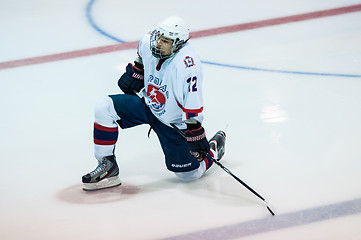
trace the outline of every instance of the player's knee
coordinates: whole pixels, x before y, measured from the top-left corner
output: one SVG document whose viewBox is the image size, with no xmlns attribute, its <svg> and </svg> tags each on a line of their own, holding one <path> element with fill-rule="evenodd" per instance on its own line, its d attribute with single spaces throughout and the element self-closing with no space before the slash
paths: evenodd
<svg viewBox="0 0 361 240">
<path fill-rule="evenodd" d="M 106 126 L 112 126 L 117 118 L 119 118 L 116 114 L 114 107 L 113 100 L 109 97 L 107 96 L 100 99 L 96 102 L 94 110 L 94 114 L 95 122 L 101 125 Z"/>
<path fill-rule="evenodd" d="M 175 174 L 179 180 L 187 182 L 196 180 L 200 178 L 203 174 L 203 170 L 200 166 L 200 168 L 191 171 L 185 172 L 175 172 Z"/>
</svg>

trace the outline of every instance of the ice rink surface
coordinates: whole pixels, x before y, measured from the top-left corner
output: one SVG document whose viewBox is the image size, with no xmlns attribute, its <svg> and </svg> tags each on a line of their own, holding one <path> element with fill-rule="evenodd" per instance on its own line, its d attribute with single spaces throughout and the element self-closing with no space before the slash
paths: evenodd
<svg viewBox="0 0 361 240">
<path fill-rule="evenodd" d="M 1 0 L 0 5 L 0 116 L 0 155 L 2 179 L 0 183 L 0 240 L 34 239 L 38 240 L 95 239 L 235 239 L 350 240 L 361 239 L 361 0 L 307 0 L 205 1 L 121 1 L 109 0 L 49 1 Z M 313 19 L 283 22 L 272 26 L 258 26 L 252 29 L 212 35 L 212 30 L 208 31 L 209 36 L 194 38 L 189 41 L 203 59 L 205 116 L 204 126 L 209 138 L 218 130 L 228 125 L 226 151 L 222 163 L 264 197 L 276 213 L 275 218 L 270 215 L 263 202 L 215 165 L 201 180 L 190 183 L 179 182 L 174 175 L 166 169 L 161 149 L 155 134 L 147 138 L 148 125 L 120 131 L 116 152 L 123 186 L 97 192 L 82 192 L 81 176 L 94 169 L 97 163 L 93 155 L 93 108 L 96 101 L 104 95 L 120 92 L 116 84 L 127 63 L 133 61 L 137 50 L 133 47 L 101 54 L 99 47 L 136 41 L 161 20 L 171 15 L 177 15 L 187 20 L 193 32 L 302 14 L 318 12 Z M 332 16 L 322 16 L 330 9 L 336 9 L 347 6 L 351 8 Z M 74 51 L 88 50 L 89 54 L 83 57 L 74 57 Z M 11 62 L 22 61 L 23 65 L 13 67 Z M 34 65 L 38 56 L 45 61 Z M 56 54 L 64 54 L 64 60 L 57 59 Z"/>
</svg>

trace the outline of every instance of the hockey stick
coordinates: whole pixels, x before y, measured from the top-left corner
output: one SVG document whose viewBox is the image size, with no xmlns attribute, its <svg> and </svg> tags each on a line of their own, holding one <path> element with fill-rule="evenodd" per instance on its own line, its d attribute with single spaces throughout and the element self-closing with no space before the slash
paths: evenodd
<svg viewBox="0 0 361 240">
<path fill-rule="evenodd" d="M 268 210 L 271 214 L 272 216 L 276 215 L 274 213 L 268 205 L 267 201 L 259 194 L 249 186 L 243 181 L 235 175 L 227 168 L 224 166 L 217 160 L 213 158 L 212 157 L 209 153 L 206 154 L 207 158 L 209 158 L 217 165 L 227 173 L 230 175 L 245 187 L 260 199 L 265 203 Z M 182 137 L 186 138 L 186 136 L 183 131 L 180 130 L 175 124 L 171 123 L 170 124 Z"/>
</svg>

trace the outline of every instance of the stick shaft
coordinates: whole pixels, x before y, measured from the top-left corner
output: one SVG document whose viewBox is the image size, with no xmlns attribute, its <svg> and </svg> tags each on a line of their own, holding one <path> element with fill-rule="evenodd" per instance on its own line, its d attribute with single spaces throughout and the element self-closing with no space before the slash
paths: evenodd
<svg viewBox="0 0 361 240">
<path fill-rule="evenodd" d="M 219 162 L 219 161 L 212 158 L 213 162 L 216 164 L 235 179 L 245 187 L 251 192 L 259 198 L 266 203 L 268 211 L 270 212 L 273 217 L 275 215 L 273 211 L 272 211 L 268 205 L 268 204 L 264 198 L 258 193 L 249 186 L 243 181 L 235 175 L 227 168 L 220 163 Z"/>
<path fill-rule="evenodd" d="M 269 211 L 273 216 L 275 215 L 273 211 L 269 208 L 268 204 L 264 198 L 254 190 L 238 177 L 232 173 L 229 169 L 222 165 L 219 161 L 215 159 L 208 153 L 207 154 L 207 158 L 209 158 L 217 165 L 227 173 L 235 179 L 245 187 L 256 196 L 267 204 L 267 208 Z M 179 134 L 185 138 L 186 138 L 185 134 L 174 124 L 172 122 L 171 125 Z"/>
<path fill-rule="evenodd" d="M 224 166 L 218 161 L 214 159 L 212 159 L 214 163 L 215 163 L 220 167 L 226 172 L 230 175 L 245 187 L 259 198 L 264 201 L 266 200 L 259 194 L 254 190 L 238 177 L 232 173 L 229 169 Z"/>
</svg>

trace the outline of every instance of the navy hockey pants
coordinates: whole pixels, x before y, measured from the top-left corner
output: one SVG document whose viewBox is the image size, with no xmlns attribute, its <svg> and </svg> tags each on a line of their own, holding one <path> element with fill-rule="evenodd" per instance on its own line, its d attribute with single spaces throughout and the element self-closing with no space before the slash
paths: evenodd
<svg viewBox="0 0 361 240">
<path fill-rule="evenodd" d="M 117 121 L 120 127 L 124 129 L 143 124 L 149 124 L 157 135 L 165 156 L 165 162 L 168 169 L 173 172 L 187 172 L 199 168 L 200 164 L 190 153 L 187 141 L 175 130 L 159 121 L 152 113 L 146 104 L 138 97 L 134 95 L 122 94 L 115 95 L 108 95 L 113 101 L 115 110 L 120 118 L 121 119 Z"/>
</svg>

